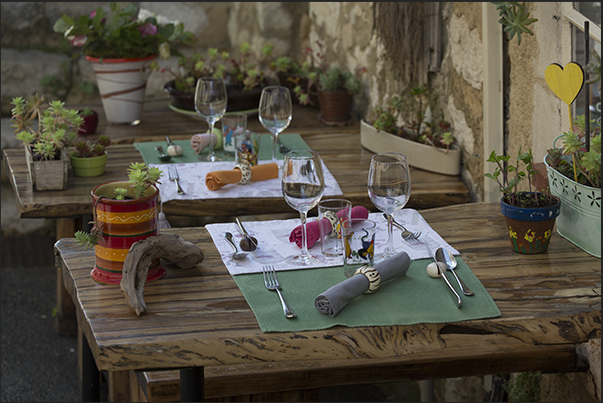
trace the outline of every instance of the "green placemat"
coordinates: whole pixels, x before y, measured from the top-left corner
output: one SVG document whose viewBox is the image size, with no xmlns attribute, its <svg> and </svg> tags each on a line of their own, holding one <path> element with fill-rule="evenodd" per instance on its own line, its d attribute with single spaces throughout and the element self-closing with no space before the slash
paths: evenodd
<svg viewBox="0 0 603 403">
<path fill-rule="evenodd" d="M 409 325 L 419 323 L 431 323 L 452 322 L 502 316 L 500 311 L 487 291 L 463 260 L 457 256 L 458 267 L 456 271 L 470 289 L 474 291 L 475 296 L 462 296 L 463 302 L 462 308 L 457 308 L 450 291 L 442 279 L 429 277 L 426 272 L 426 267 L 433 260 L 425 259 L 413 261 L 406 275 L 382 284 L 377 293 L 360 295 L 346 306 L 333 318 L 319 313 L 314 306 L 314 301 L 317 296 L 332 286 L 345 280 L 342 267 L 334 267 L 277 272 L 283 295 L 288 304 L 297 315 L 295 319 L 285 318 L 276 292 L 267 290 L 264 285 L 262 273 L 233 276 L 254 313 L 263 332 L 291 332 L 323 329 L 338 325 L 351 327 L 374 326 Z M 458 285 L 453 277 L 449 276 L 452 284 Z"/>
<path fill-rule="evenodd" d="M 209 148 L 203 151 L 200 155 L 196 155 L 190 144 L 190 140 L 176 140 L 173 142 L 183 147 L 183 155 L 176 157 L 172 157 L 171 161 L 165 162 L 159 160 L 159 153 L 154 148 L 161 145 L 167 154 L 167 143 L 164 141 L 150 142 L 135 142 L 134 145 L 141 154 L 146 164 L 158 164 L 181 163 L 199 162 L 201 158 L 208 155 Z M 282 134 L 279 136 L 283 144 L 289 147 L 293 150 L 310 150 L 310 148 L 305 142 L 299 134 L 294 133 L 292 134 Z M 268 134 L 260 135 L 260 143 L 259 160 L 270 160 L 272 157 L 272 137 Z M 227 155 L 222 148 L 213 152 L 228 161 L 235 161 L 234 155 Z M 279 152 L 277 154 L 277 159 L 283 159 L 284 155 Z"/>
</svg>

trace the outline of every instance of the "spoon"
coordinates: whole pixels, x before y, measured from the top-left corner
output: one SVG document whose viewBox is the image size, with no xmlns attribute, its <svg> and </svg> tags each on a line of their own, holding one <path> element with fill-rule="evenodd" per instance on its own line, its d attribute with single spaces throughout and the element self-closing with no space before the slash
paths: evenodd
<svg viewBox="0 0 603 403">
<path fill-rule="evenodd" d="M 462 305 L 462 300 L 448 279 L 445 273 L 447 269 L 447 265 L 443 268 L 439 265 L 434 254 L 433 254 L 429 246 L 426 241 L 424 244 L 427 251 L 429 255 L 435 262 L 439 272 L 440 276 L 444 281 L 448 287 L 458 308 L 460 309 Z M 444 271 L 440 270 L 444 269 Z"/>
<path fill-rule="evenodd" d="M 243 236 L 240 242 L 240 246 L 242 250 L 247 251 L 255 251 L 258 246 L 258 242 L 255 237 L 251 237 L 237 217 L 236 222 L 240 231 Z"/>
<path fill-rule="evenodd" d="M 281 154 L 285 154 L 292 150 L 291 149 L 291 148 L 287 146 L 284 145 L 281 141 L 279 137 L 277 137 L 277 142 L 280 146 L 279 147 L 279 151 Z"/>
<path fill-rule="evenodd" d="M 451 252 L 441 247 L 436 250 L 435 254 L 435 258 L 437 262 L 443 262 L 447 267 L 447 269 L 451 271 L 456 279 L 460 287 L 463 294 L 469 296 L 474 295 L 473 291 L 471 291 L 456 273 L 454 269 L 457 267 L 457 262 L 454 256 Z"/>
<path fill-rule="evenodd" d="M 159 159 L 162 161 L 169 161 L 171 158 L 172 157 L 166 154 L 161 146 L 156 146 L 155 148 L 159 153 L 160 154 Z"/>
<path fill-rule="evenodd" d="M 239 252 L 234 242 L 232 233 L 228 232 L 225 232 L 223 236 L 233 248 L 235 252 L 231 254 L 231 258 L 235 260 L 242 260 L 246 258 L 247 257 L 247 253 L 243 252 Z"/>
</svg>

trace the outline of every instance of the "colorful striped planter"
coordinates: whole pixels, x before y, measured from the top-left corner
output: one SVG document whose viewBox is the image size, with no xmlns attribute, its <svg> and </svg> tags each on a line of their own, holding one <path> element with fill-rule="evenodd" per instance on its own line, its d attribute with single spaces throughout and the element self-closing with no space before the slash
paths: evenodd
<svg viewBox="0 0 603 403">
<path fill-rule="evenodd" d="M 158 189 L 154 187 L 150 188 L 145 197 L 140 199 L 124 200 L 116 200 L 111 198 L 114 194 L 113 190 L 118 187 L 129 189 L 130 184 L 125 181 L 115 181 L 96 186 L 92 191 L 96 227 L 100 229 L 102 234 L 98 243 L 95 247 L 95 265 L 91 272 L 91 276 L 95 281 L 105 284 L 119 285 L 122 278 L 123 264 L 130 248 L 134 243 L 158 234 L 157 224 L 158 220 Z M 147 282 L 158 280 L 165 275 L 165 269 L 160 265 L 160 260 L 156 259 L 149 268 L 147 276 Z"/>
</svg>

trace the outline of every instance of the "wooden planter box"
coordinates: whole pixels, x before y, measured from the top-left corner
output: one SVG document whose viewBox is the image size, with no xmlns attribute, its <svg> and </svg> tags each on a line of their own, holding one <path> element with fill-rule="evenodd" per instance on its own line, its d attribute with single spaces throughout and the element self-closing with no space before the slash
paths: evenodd
<svg viewBox="0 0 603 403">
<path fill-rule="evenodd" d="M 379 130 L 362 120 L 361 123 L 361 145 L 365 148 L 375 153 L 388 152 L 397 152 L 406 155 L 409 165 L 421 169 L 447 175 L 459 175 L 461 164 L 461 149 L 456 145 L 452 145 L 449 150 L 440 149 L 427 145 L 419 143 Z"/>
<path fill-rule="evenodd" d="M 61 160 L 45 161 L 34 161 L 29 149 L 26 145 L 24 149 L 28 168 L 33 189 L 38 191 L 51 190 L 63 190 L 67 188 L 68 176 L 69 158 L 64 150 L 61 150 Z"/>
</svg>

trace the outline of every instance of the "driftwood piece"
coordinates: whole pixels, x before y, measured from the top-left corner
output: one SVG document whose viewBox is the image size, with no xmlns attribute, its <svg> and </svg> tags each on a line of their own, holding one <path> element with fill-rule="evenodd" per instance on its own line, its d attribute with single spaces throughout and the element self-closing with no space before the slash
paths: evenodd
<svg viewBox="0 0 603 403">
<path fill-rule="evenodd" d="M 161 258 L 173 265 L 183 269 L 189 269 L 194 267 L 198 263 L 202 262 L 204 258 L 204 254 L 200 248 L 190 242 L 183 240 L 179 235 L 171 234 L 159 234 L 134 243 L 131 247 L 124 262 L 122 279 L 120 283 L 120 287 L 126 298 L 127 302 L 138 315 L 146 311 L 146 305 L 144 301 L 143 292 L 147 276 L 148 269 L 154 259 Z"/>
</svg>

